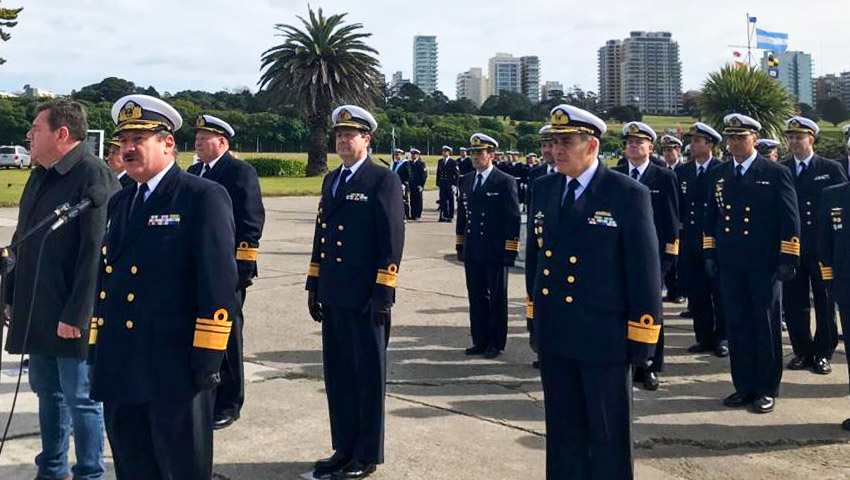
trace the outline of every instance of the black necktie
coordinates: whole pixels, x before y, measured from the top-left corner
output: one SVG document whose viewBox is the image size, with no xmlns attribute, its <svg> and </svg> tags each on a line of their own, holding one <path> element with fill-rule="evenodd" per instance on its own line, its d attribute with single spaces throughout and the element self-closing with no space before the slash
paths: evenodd
<svg viewBox="0 0 850 480">
<path fill-rule="evenodd" d="M 209 164 L 204 164 L 203 169 L 201 173 L 201 177 L 205 177 L 209 172 L 211 170 Z"/>
<path fill-rule="evenodd" d="M 633 168 L 631 172 L 631 177 L 635 180 L 637 181 L 639 178 L 640 173 L 638 169 L 637 168 Z"/>
<path fill-rule="evenodd" d="M 704 172 L 704 166 L 699 166 L 697 172 L 697 178 L 699 178 Z"/>
<path fill-rule="evenodd" d="M 476 181 L 473 189 L 473 193 L 477 193 L 480 189 L 481 186 L 483 182 L 483 174 L 479 173 L 476 176 Z"/>
<path fill-rule="evenodd" d="M 334 197 L 337 197 L 341 191 L 348 178 L 351 174 L 350 170 L 346 168 L 341 170 L 339 176 L 339 180 L 337 184 L 337 187 L 335 192 Z"/>
<path fill-rule="evenodd" d="M 799 172 L 797 176 L 797 180 L 798 180 L 802 177 L 805 172 L 807 168 L 807 166 L 805 162 L 800 162 L 799 167 Z"/>
<path fill-rule="evenodd" d="M 741 178 L 743 175 L 743 166 L 742 164 L 738 164 L 735 168 L 736 175 L 736 178 Z"/>
<path fill-rule="evenodd" d="M 575 194 L 577 189 L 580 185 L 580 182 L 576 179 L 571 179 L 567 186 L 567 190 L 562 198 L 562 204 L 561 206 L 563 211 L 569 210 L 575 202 Z"/>
<path fill-rule="evenodd" d="M 139 214 L 145 201 L 145 194 L 148 190 L 148 187 L 146 183 L 142 183 L 137 187 L 137 191 L 132 204 L 131 205 L 129 216 L 132 222 L 133 217 Z"/>
</svg>

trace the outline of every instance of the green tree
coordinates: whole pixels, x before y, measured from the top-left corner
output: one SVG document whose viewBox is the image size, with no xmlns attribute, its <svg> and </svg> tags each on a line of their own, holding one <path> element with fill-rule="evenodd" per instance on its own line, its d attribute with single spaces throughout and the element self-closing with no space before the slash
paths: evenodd
<svg viewBox="0 0 850 480">
<path fill-rule="evenodd" d="M 481 115 L 496 116 L 506 116 L 516 120 L 537 120 L 537 115 L 530 100 L 527 96 L 517 92 L 501 91 L 498 95 L 489 97 L 484 103 L 480 109 Z"/>
<path fill-rule="evenodd" d="M 799 115 L 810 119 L 816 122 L 820 121 L 821 118 L 818 112 L 810 105 L 806 103 L 798 103 L 796 106 Z"/>
<path fill-rule="evenodd" d="M 279 24 L 275 26 L 284 42 L 267 50 L 262 54 L 260 88 L 269 92 L 274 106 L 293 105 L 303 114 L 310 132 L 310 139 L 308 153 L 307 176 L 317 176 L 327 171 L 327 162 L 329 119 L 333 106 L 342 103 L 355 103 L 368 108 L 372 106 L 375 98 L 382 90 L 382 83 L 378 69 L 377 51 L 362 41 L 372 35 L 361 31 L 362 24 L 344 24 L 345 13 L 325 17 L 321 9 L 316 13 L 310 8 L 308 21 L 299 16 L 303 29 L 285 24 Z"/>
<path fill-rule="evenodd" d="M 775 138 L 781 138 L 784 130 L 784 122 L 795 113 L 795 105 L 785 89 L 775 80 L 760 70 L 744 66 L 739 67 L 728 65 L 717 72 L 711 73 L 705 83 L 700 99 L 700 107 L 704 120 L 711 124 L 722 125 L 723 117 L 731 113 L 739 113 L 750 116 L 762 124 L 763 134 Z"/>
<path fill-rule="evenodd" d="M 7 41 L 11 38 L 11 35 L 3 29 L 10 29 L 16 26 L 18 16 L 23 9 L 24 8 L 13 8 L 9 9 L 0 7 L 0 40 Z M 7 61 L 0 56 L 0 65 L 4 64 Z"/>
<path fill-rule="evenodd" d="M 137 93 L 142 93 L 133 82 L 115 77 L 108 77 L 98 83 L 86 86 L 77 91 L 72 93 L 72 98 L 79 101 L 98 102 L 105 101 L 114 103 L 116 101 L 126 95 Z"/>
<path fill-rule="evenodd" d="M 839 98 L 833 97 L 828 97 L 828 98 L 818 101 L 818 108 L 824 120 L 829 122 L 836 126 L 850 117 L 850 113 L 847 108 Z"/>
</svg>

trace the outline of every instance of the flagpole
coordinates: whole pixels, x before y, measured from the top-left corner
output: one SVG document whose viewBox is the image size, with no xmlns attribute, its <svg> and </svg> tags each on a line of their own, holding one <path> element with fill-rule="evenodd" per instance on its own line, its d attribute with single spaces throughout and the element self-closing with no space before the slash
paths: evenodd
<svg viewBox="0 0 850 480">
<path fill-rule="evenodd" d="M 753 68 L 752 47 L 751 48 L 752 40 L 752 33 L 753 33 L 751 25 L 750 17 L 749 13 L 746 14 L 747 28 L 747 63 L 750 68 Z"/>
</svg>

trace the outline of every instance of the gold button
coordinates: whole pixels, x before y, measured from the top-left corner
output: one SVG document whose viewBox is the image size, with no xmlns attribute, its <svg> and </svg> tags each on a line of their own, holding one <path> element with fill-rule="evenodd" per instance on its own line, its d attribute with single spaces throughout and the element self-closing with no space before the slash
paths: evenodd
<svg viewBox="0 0 850 480">
<path fill-rule="evenodd" d="M 320 258 L 325 258 L 325 253 L 323 252 L 320 253 Z"/>
<path fill-rule="evenodd" d="M 130 271 L 132 275 L 136 275 L 138 273 L 138 269 L 134 264 L 132 267 L 131 265 Z"/>
<path fill-rule="evenodd" d="M 553 254 L 551 250 L 547 250 L 546 252 L 545 250 L 545 255 L 548 259 L 548 257 L 552 257 Z"/>
<path fill-rule="evenodd" d="M 341 241 L 337 241 L 336 244 L 338 247 L 342 247 L 343 246 L 343 242 Z"/>
<path fill-rule="evenodd" d="M 544 296 L 550 295 L 549 294 L 549 289 L 547 288 L 543 288 L 541 292 Z"/>
<path fill-rule="evenodd" d="M 339 231 L 343 231 L 344 229 L 344 225 L 339 225 L 338 228 Z"/>
<path fill-rule="evenodd" d="M 751 209 L 748 205 L 746 208 L 745 206 L 745 211 L 747 211 L 747 212 L 751 211 Z"/>
<path fill-rule="evenodd" d="M 746 236 L 749 235 L 749 231 L 747 230 L 746 230 L 742 233 Z"/>
<path fill-rule="evenodd" d="M 575 277 L 571 275 L 567 277 L 567 282 L 571 284 L 575 283 Z"/>
<path fill-rule="evenodd" d="M 748 217 L 745 217 L 744 220 L 745 223 L 749 223 L 749 221 L 750 221 Z"/>
<path fill-rule="evenodd" d="M 107 265 L 105 268 L 105 272 L 108 274 L 111 274 L 113 271 L 113 267 L 111 265 Z"/>
<path fill-rule="evenodd" d="M 103 246 L 102 249 L 102 254 L 106 256 L 107 250 L 106 246 Z"/>
<path fill-rule="evenodd" d="M 550 274 L 550 270 L 548 269 L 544 269 L 543 271 L 543 275 L 548 277 Z"/>
<path fill-rule="evenodd" d="M 730 227 L 729 229 L 728 227 L 724 229 L 726 233 L 730 232 Z"/>
<path fill-rule="evenodd" d="M 104 299 L 105 299 L 107 295 L 105 291 L 101 291 L 99 295 L 99 298 L 103 300 Z"/>
<path fill-rule="evenodd" d="M 573 297 L 569 296 L 568 295 L 565 299 L 566 303 L 573 303 Z"/>
<path fill-rule="evenodd" d="M 327 241 L 326 240 L 323 236 L 321 239 L 320 237 L 320 243 L 323 244 Z"/>
<path fill-rule="evenodd" d="M 574 264 L 576 264 L 578 262 L 578 258 L 575 256 L 571 256 L 569 259 L 569 263 Z"/>
<path fill-rule="evenodd" d="M 811 205 L 811 201 L 807 201 L 806 204 L 810 206 Z"/>
<path fill-rule="evenodd" d="M 129 293 L 127 296 L 127 301 L 129 302 L 133 302 L 135 298 L 135 295 L 133 293 Z"/>
<path fill-rule="evenodd" d="M 336 260 L 337 263 L 342 263 L 343 259 L 342 261 L 342 258 L 337 257 Z"/>
<path fill-rule="evenodd" d="M 725 216 L 725 220 L 728 221 L 732 220 L 731 219 L 731 217 L 729 216 Z"/>
<path fill-rule="evenodd" d="M 99 326 L 103 326 L 104 325 L 104 321 L 103 318 L 99 318 L 97 321 L 97 325 Z"/>
<path fill-rule="evenodd" d="M 321 226 L 323 229 L 327 228 L 327 223 L 322 223 Z"/>
<path fill-rule="evenodd" d="M 131 320 L 127 320 L 125 323 L 126 328 L 129 329 L 133 329 L 134 325 L 133 321 Z"/>
</svg>

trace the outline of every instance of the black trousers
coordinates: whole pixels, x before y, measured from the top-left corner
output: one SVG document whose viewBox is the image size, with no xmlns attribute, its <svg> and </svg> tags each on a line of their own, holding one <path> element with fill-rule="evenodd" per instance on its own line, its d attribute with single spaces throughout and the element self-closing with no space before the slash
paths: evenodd
<svg viewBox="0 0 850 480">
<path fill-rule="evenodd" d="M 225 355 L 220 372 L 221 376 L 221 383 L 216 390 L 216 394 L 214 410 L 214 416 L 239 416 L 244 402 L 244 376 L 243 353 L 243 339 L 244 317 L 242 308 L 245 300 L 246 290 L 242 289 L 237 292 L 237 300 L 240 308 L 236 310 L 232 318 L 232 327 Z"/>
<path fill-rule="evenodd" d="M 384 411 L 386 372 L 386 351 L 389 325 L 378 325 L 376 316 L 368 307 L 364 310 L 352 310 L 325 306 L 322 327 L 324 377 L 329 410 L 333 449 L 366 463 L 384 463 Z"/>
<path fill-rule="evenodd" d="M 803 257 L 794 279 L 784 283 L 782 288 L 783 304 L 788 332 L 795 356 L 805 359 L 812 357 L 831 359 L 838 342 L 838 334 L 834 304 L 820 275 L 820 270 L 816 259 Z M 814 300 L 816 328 L 813 336 L 811 329 L 811 313 L 810 291 Z"/>
<path fill-rule="evenodd" d="M 413 219 L 419 219 L 421 216 L 423 208 L 423 192 L 420 188 L 422 187 L 411 186 L 410 195 L 410 217 Z"/>
<path fill-rule="evenodd" d="M 633 479 L 631 406 L 632 402 L 632 372 L 629 364 L 594 364 L 545 353 L 541 353 L 540 368 L 545 401 L 546 443 L 546 480 L 584 479 L 603 480 Z"/>
<path fill-rule="evenodd" d="M 839 284 L 833 284 L 831 293 L 838 306 L 843 335 L 843 341 L 845 349 L 845 356 L 850 367 L 850 286 Z M 850 375 L 850 368 L 848 372 Z"/>
<path fill-rule="evenodd" d="M 214 390 L 205 390 L 186 401 L 127 405 L 104 402 L 104 413 L 106 429 L 113 455 L 116 474 L 118 480 L 211 480 L 213 461 L 213 414 Z"/>
<path fill-rule="evenodd" d="M 470 310 L 471 333 L 473 345 L 480 347 L 504 350 L 507 337 L 507 300 L 508 268 L 497 262 L 480 262 L 467 257 L 464 263 Z"/>
<path fill-rule="evenodd" d="M 705 272 L 703 253 L 699 250 L 689 250 L 680 259 L 679 265 L 684 287 L 688 295 L 689 307 L 693 315 L 693 325 L 696 342 L 709 347 L 715 347 L 720 343 L 727 340 L 727 333 L 725 317 L 720 299 L 720 293 L 717 279 L 711 279 Z"/>
<path fill-rule="evenodd" d="M 664 276 L 664 283 L 667 289 L 667 294 L 671 299 L 682 296 L 682 286 L 679 277 L 678 260 L 673 263 Z"/>
<path fill-rule="evenodd" d="M 439 187 L 439 202 L 440 218 L 451 220 L 454 218 L 455 201 L 455 196 L 451 185 L 444 185 Z"/>
<path fill-rule="evenodd" d="M 719 274 L 721 297 L 726 318 L 730 353 L 731 374 L 735 389 L 740 394 L 759 397 L 763 395 L 778 396 L 783 367 L 780 316 L 776 311 L 779 305 L 780 283 L 772 280 L 773 272 L 757 270 L 736 269 L 721 267 Z"/>
</svg>

